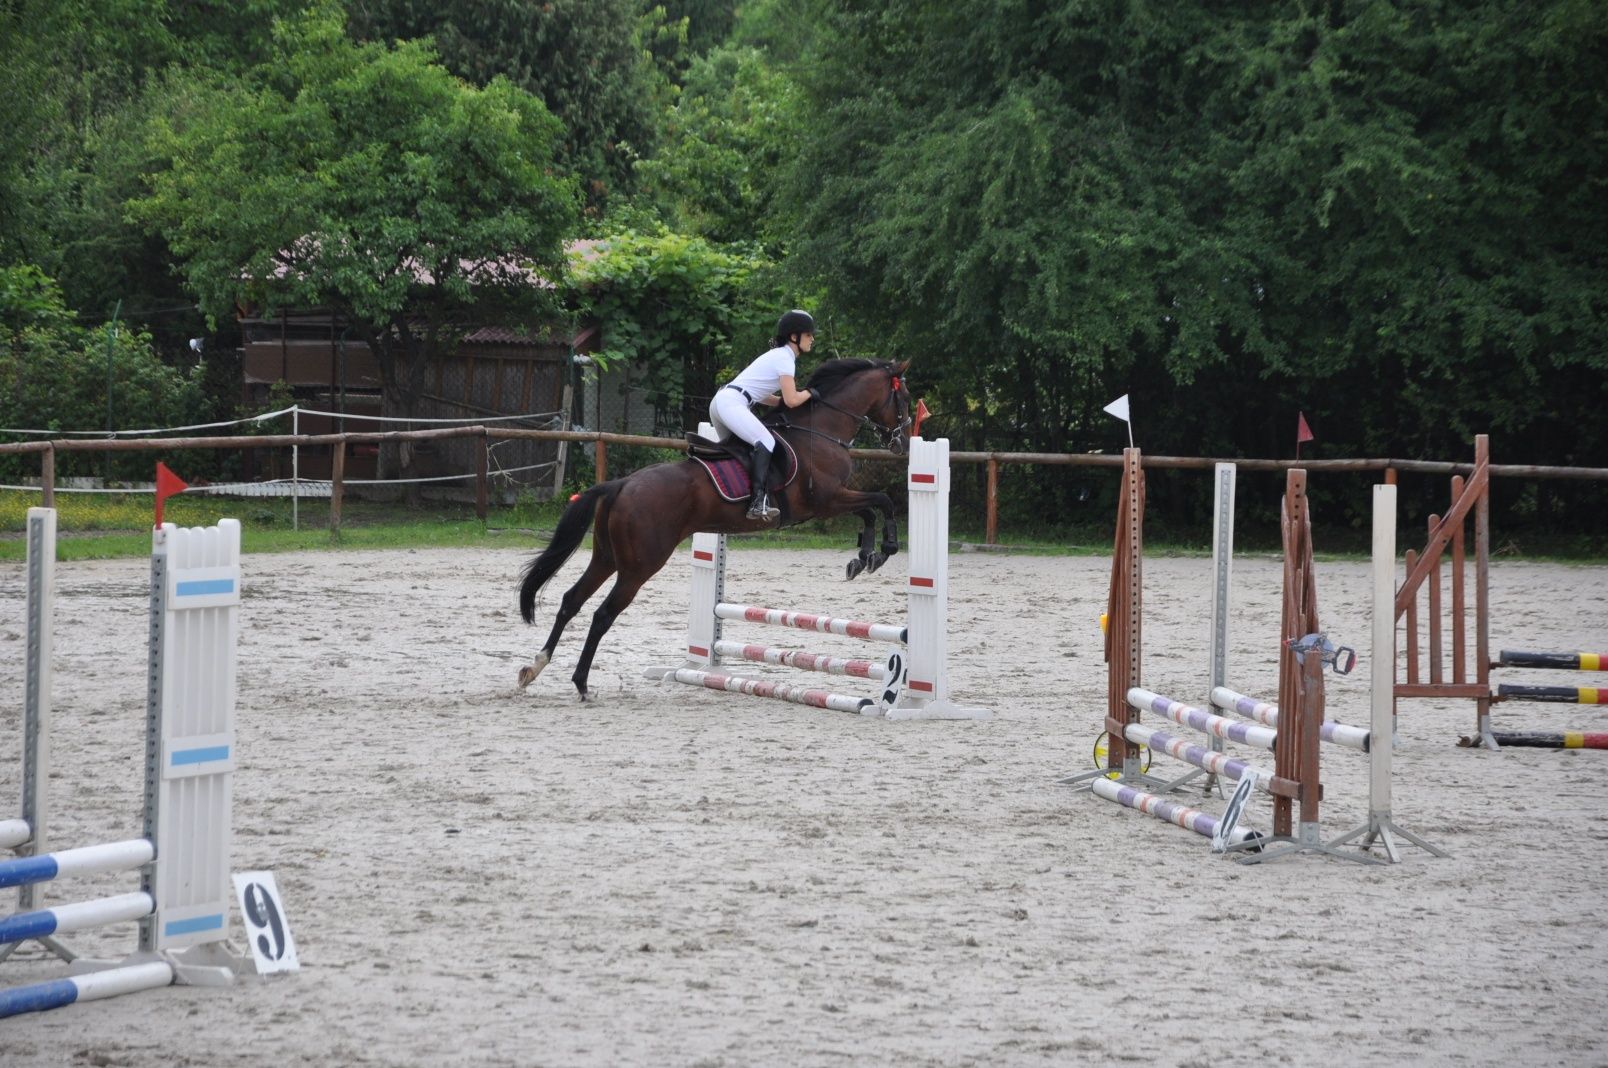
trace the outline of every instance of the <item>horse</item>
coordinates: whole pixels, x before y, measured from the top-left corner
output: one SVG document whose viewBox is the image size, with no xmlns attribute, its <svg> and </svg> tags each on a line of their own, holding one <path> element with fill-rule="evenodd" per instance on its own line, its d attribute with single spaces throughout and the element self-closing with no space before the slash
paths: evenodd
<svg viewBox="0 0 1608 1068">
<path fill-rule="evenodd" d="M 520 668 L 518 682 L 523 690 L 545 669 L 567 624 L 611 575 L 618 574 L 617 582 L 596 610 L 572 679 L 583 702 L 587 699 L 589 675 L 598 644 L 643 585 L 665 565 L 678 545 L 695 532 L 738 533 L 772 529 L 768 522 L 746 518 L 747 502 L 724 500 L 699 462 L 690 458 L 646 467 L 626 477 L 594 485 L 573 499 L 563 512 L 548 546 L 525 566 L 519 588 L 520 613 L 527 625 L 534 622 L 536 594 L 577 549 L 589 525 L 593 532 L 592 556 L 582 576 L 563 596 L 547 640 L 530 664 Z M 912 416 L 909 392 L 903 377 L 909 363 L 841 358 L 820 364 L 808 380 L 811 401 L 767 417 L 768 428 L 791 445 L 798 459 L 797 475 L 776 494 L 781 526 L 851 514 L 863 519 L 856 557 L 847 563 L 846 578 L 875 571 L 899 549 L 892 500 L 886 493 L 857 491 L 847 486 L 853 468 L 849 451 L 856 433 L 868 426 L 876 428 L 884 446 L 897 455 L 906 453 Z M 873 545 L 877 512 L 883 517 L 881 545 Z"/>
</svg>

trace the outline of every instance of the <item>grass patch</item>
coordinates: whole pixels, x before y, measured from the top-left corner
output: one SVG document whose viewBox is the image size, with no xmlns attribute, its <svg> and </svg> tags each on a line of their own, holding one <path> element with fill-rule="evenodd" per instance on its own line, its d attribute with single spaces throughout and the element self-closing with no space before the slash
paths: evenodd
<svg viewBox="0 0 1608 1068">
<path fill-rule="evenodd" d="M 478 520 L 470 503 L 431 500 L 414 509 L 404 503 L 348 498 L 343 503 L 341 535 L 335 540 L 329 530 L 329 501 L 303 499 L 298 506 L 288 498 L 225 498 L 185 495 L 168 500 L 165 518 L 182 526 L 205 526 L 227 516 L 241 520 L 243 550 L 248 553 L 326 550 L 436 548 L 510 546 L 533 549 L 545 544 L 561 513 L 563 501 L 538 502 L 528 495 L 512 505 L 491 508 L 485 521 Z M 150 553 L 151 496 L 58 493 L 58 558 L 68 560 L 138 557 Z M 1111 552 L 1112 531 L 1108 520 L 1002 530 L 1000 551 L 1036 555 L 1105 556 Z M 853 554 L 860 527 L 858 518 L 844 517 L 767 533 L 731 536 L 733 549 L 831 549 Z M 1521 536 L 1494 539 L 1492 558 L 1601 563 L 1604 550 L 1599 540 L 1559 533 L 1551 537 Z M 0 490 L 0 560 L 23 560 L 26 510 L 38 504 L 38 493 Z M 1153 556 L 1210 556 L 1209 530 L 1175 528 L 1161 521 L 1146 523 L 1146 551 Z M 1370 549 L 1366 531 L 1319 525 L 1313 537 L 1321 559 L 1365 559 Z M 1244 523 L 1236 533 L 1239 553 L 1276 555 L 1280 552 L 1277 527 Z M 983 543 L 982 518 L 957 509 L 951 518 L 951 543 Z M 1397 540 L 1402 548 L 1413 545 L 1423 535 L 1404 531 Z"/>
</svg>

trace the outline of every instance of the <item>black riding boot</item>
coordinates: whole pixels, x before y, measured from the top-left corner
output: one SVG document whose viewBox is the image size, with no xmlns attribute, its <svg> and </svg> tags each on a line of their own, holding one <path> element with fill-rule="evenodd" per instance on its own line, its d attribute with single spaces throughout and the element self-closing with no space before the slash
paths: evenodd
<svg viewBox="0 0 1608 1068">
<path fill-rule="evenodd" d="M 750 466 L 751 484 L 751 504 L 747 513 L 747 519 L 773 523 L 779 518 L 780 512 L 769 504 L 767 482 L 773 453 L 761 445 L 755 445 L 752 451 Z"/>
</svg>

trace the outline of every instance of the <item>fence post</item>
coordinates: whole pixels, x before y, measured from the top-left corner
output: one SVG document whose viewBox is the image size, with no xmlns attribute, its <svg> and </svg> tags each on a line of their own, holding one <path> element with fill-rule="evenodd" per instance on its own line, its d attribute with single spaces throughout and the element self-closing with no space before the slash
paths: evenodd
<svg viewBox="0 0 1608 1068">
<path fill-rule="evenodd" d="M 488 517 L 488 469 L 489 463 L 487 439 L 483 432 L 475 438 L 476 446 L 476 510 L 477 518 L 483 521 Z"/>
<path fill-rule="evenodd" d="M 347 443 L 344 435 L 332 447 L 331 495 L 330 502 L 330 530 L 332 539 L 338 539 L 340 531 L 344 473 Z"/>
<path fill-rule="evenodd" d="M 41 475 L 42 507 L 49 508 L 55 508 L 55 449 L 53 444 L 41 453 Z"/>
<path fill-rule="evenodd" d="M 596 441 L 595 458 L 595 482 L 599 484 L 607 481 L 607 446 L 605 441 L 600 438 Z"/>
<path fill-rule="evenodd" d="M 999 463 L 995 456 L 990 455 L 988 461 L 987 478 L 985 544 L 992 545 L 997 543 L 997 500 Z"/>
</svg>

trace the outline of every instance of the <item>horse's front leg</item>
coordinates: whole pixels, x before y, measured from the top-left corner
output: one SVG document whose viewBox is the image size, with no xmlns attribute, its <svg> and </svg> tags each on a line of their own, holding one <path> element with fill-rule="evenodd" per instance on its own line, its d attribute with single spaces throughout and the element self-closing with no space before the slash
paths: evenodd
<svg viewBox="0 0 1608 1068">
<path fill-rule="evenodd" d="M 872 563 L 877 554 L 875 550 L 875 532 L 876 514 L 873 509 L 867 508 L 854 513 L 861 518 L 863 524 L 858 536 L 858 551 L 856 556 L 846 564 L 846 579 L 851 580 L 868 569 L 874 570 L 881 562 Z"/>
<path fill-rule="evenodd" d="M 834 500 L 831 514 L 855 514 L 861 517 L 864 524 L 859 535 L 857 555 L 846 564 L 846 578 L 851 580 L 860 574 L 876 572 L 898 549 L 897 529 L 893 514 L 893 501 L 887 494 L 875 492 L 845 491 Z M 880 549 L 875 547 L 875 524 L 878 511 L 883 515 L 883 531 Z"/>
</svg>

